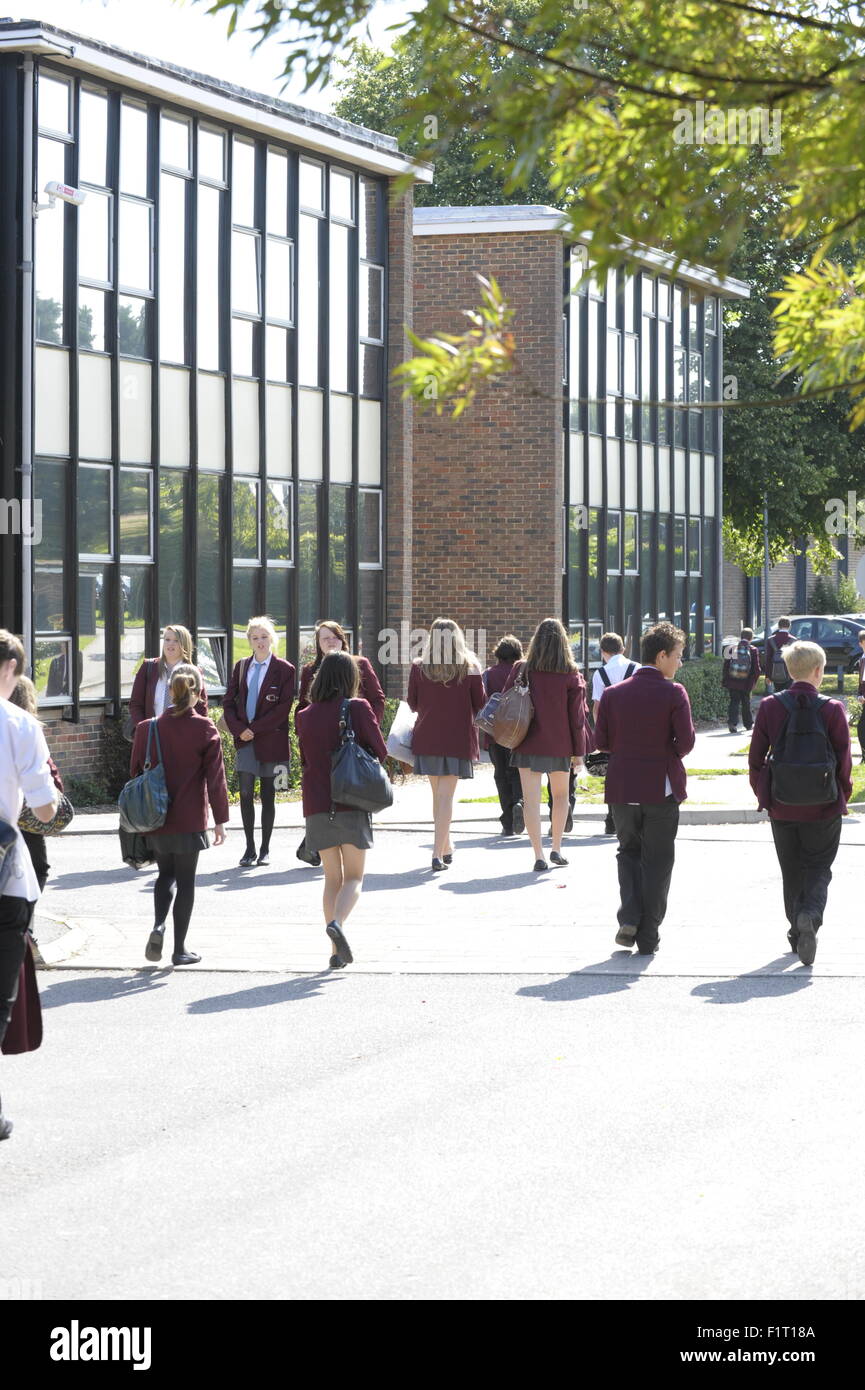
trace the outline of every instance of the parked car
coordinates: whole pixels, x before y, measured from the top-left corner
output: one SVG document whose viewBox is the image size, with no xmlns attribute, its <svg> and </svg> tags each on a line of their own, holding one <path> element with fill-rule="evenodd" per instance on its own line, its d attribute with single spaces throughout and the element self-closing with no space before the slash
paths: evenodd
<svg viewBox="0 0 865 1390">
<path fill-rule="evenodd" d="M 840 665 L 848 672 L 854 672 L 861 653 L 858 639 L 860 631 L 865 630 L 865 615 L 799 615 L 791 617 L 790 633 L 794 639 L 815 642 L 826 651 L 826 669 L 831 673 Z M 761 652 L 761 665 L 765 638 L 762 631 L 755 635 L 753 645 Z M 772 625 L 772 632 L 776 631 L 776 625 Z"/>
</svg>

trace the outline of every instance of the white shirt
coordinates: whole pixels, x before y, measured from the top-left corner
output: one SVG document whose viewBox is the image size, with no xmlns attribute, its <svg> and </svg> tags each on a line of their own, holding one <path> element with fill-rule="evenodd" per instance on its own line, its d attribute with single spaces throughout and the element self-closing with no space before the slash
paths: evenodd
<svg viewBox="0 0 865 1390">
<path fill-rule="evenodd" d="M 48 747 L 39 721 L 25 710 L 0 698 L 0 818 L 16 828 L 18 844 L 9 852 L 14 858 L 11 871 L 3 890 L 4 894 L 34 902 L 40 897 L 40 891 L 30 856 L 16 823 L 25 799 L 31 808 L 46 806 L 55 800 L 55 789 L 48 764 Z"/>
<path fill-rule="evenodd" d="M 154 717 L 158 717 L 163 714 L 167 706 L 173 703 L 169 697 L 169 687 L 174 670 L 182 662 L 178 661 L 171 667 L 166 669 L 166 674 L 160 677 L 157 682 L 154 693 Z"/>
<path fill-rule="evenodd" d="M 619 683 L 625 677 L 625 673 L 629 666 L 633 666 L 635 670 L 639 668 L 639 663 L 632 661 L 621 653 L 617 653 L 604 664 L 603 668 L 608 676 L 611 685 Z M 594 672 L 592 687 L 592 702 L 599 702 L 603 695 L 604 691 L 607 687 L 602 679 L 600 669 Z"/>
<path fill-rule="evenodd" d="M 267 669 L 271 661 L 272 653 L 269 653 L 264 662 L 259 663 L 254 655 L 252 658 L 246 672 L 247 689 L 248 690 L 255 666 L 259 668 L 257 680 L 258 680 L 257 690 L 260 695 Z"/>
</svg>

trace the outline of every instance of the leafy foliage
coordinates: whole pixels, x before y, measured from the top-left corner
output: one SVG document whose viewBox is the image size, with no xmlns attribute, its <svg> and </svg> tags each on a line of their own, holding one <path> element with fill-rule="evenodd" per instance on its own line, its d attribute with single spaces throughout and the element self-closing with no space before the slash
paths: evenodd
<svg viewBox="0 0 865 1390">
<path fill-rule="evenodd" d="M 815 581 L 809 601 L 808 612 L 820 614 L 841 614 L 862 611 L 863 600 L 857 589 L 855 581 L 851 576 L 839 575 L 836 582 L 830 576 L 820 575 Z"/>
<path fill-rule="evenodd" d="M 439 415 L 449 406 L 455 420 L 473 400 L 480 384 L 511 371 L 515 364 L 515 339 L 507 327 L 514 315 L 495 280 L 476 275 L 481 289 L 481 303 L 477 309 L 462 311 L 473 326 L 462 335 L 443 334 L 423 340 L 407 329 L 407 335 L 419 355 L 394 369 L 394 377 L 405 377 L 404 396 L 413 398 L 420 407 L 432 406 Z"/>
</svg>

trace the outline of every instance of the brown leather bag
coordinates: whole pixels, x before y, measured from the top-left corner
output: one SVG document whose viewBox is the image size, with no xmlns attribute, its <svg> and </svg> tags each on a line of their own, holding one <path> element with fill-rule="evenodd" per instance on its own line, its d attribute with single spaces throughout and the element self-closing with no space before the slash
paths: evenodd
<svg viewBox="0 0 865 1390">
<path fill-rule="evenodd" d="M 534 709 L 531 699 L 525 663 L 513 686 L 503 693 L 491 721 L 491 736 L 497 744 L 512 750 L 518 747 L 526 736 L 534 715 Z"/>
</svg>

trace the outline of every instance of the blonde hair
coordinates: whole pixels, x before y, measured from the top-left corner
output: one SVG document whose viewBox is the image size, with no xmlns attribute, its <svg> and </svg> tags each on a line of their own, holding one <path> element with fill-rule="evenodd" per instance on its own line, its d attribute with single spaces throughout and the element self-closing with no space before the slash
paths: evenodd
<svg viewBox="0 0 865 1390">
<path fill-rule="evenodd" d="M 186 627 L 173 623 L 165 624 L 162 637 L 163 645 L 166 633 L 173 632 L 181 647 L 181 663 L 192 664 L 193 654 L 193 643 L 191 633 Z M 159 677 L 164 677 L 167 673 L 168 668 L 166 664 L 163 649 L 160 653 L 159 664 Z"/>
<path fill-rule="evenodd" d="M 22 708 L 35 717 L 38 713 L 38 706 L 36 689 L 32 681 L 26 675 L 18 675 L 16 684 L 8 698 L 10 703 Z"/>
<path fill-rule="evenodd" d="M 247 625 L 246 632 L 247 640 L 251 640 L 251 633 L 255 628 L 259 628 L 267 632 L 271 639 L 272 650 L 275 652 L 278 646 L 278 638 L 275 626 L 272 620 L 266 616 L 258 616 L 250 619 Z"/>
<path fill-rule="evenodd" d="M 200 673 L 196 667 L 188 663 L 178 663 L 172 675 L 170 685 L 170 692 L 173 706 L 168 712 L 175 716 L 182 714 L 193 708 L 198 701 L 201 690 L 201 678 Z"/>
<path fill-rule="evenodd" d="M 818 666 L 825 667 L 826 654 L 823 648 L 817 644 L 809 641 L 795 641 L 781 648 L 781 655 L 787 666 L 789 672 L 794 680 L 806 679 Z"/>
<path fill-rule="evenodd" d="M 444 683 L 454 680 L 461 682 L 469 672 L 470 662 L 463 632 L 455 621 L 445 618 L 436 618 L 431 625 L 421 659 L 421 666 L 428 679 L 440 683 Z"/>
<path fill-rule="evenodd" d="M 546 618 L 539 623 L 530 641 L 525 661 L 525 671 L 551 672 L 564 674 L 577 669 L 565 629 L 557 618 Z"/>
</svg>

